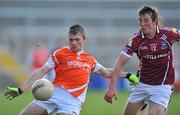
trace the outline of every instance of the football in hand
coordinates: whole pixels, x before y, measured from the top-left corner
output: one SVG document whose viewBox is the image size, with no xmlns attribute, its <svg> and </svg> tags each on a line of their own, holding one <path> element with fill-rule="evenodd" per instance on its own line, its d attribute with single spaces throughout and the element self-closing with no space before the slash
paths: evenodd
<svg viewBox="0 0 180 115">
<path fill-rule="evenodd" d="M 45 101 L 52 97 L 54 90 L 54 86 L 53 85 L 49 80 L 45 79 L 41 79 L 37 80 L 33 83 L 32 88 L 32 93 L 35 99 L 42 101 Z"/>
</svg>

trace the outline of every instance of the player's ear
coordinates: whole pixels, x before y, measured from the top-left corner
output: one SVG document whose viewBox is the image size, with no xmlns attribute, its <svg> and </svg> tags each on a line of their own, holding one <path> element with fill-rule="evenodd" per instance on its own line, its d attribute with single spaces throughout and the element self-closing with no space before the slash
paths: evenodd
<svg viewBox="0 0 180 115">
<path fill-rule="evenodd" d="M 87 37 L 84 36 L 83 39 L 86 40 L 87 40 Z"/>
<path fill-rule="evenodd" d="M 85 44 L 87 42 L 87 38 L 85 37 L 83 39 Z"/>
</svg>

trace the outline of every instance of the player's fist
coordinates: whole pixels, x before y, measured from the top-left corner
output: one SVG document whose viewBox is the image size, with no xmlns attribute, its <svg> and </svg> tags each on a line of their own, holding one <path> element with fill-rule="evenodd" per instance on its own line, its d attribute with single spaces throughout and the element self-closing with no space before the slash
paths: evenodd
<svg viewBox="0 0 180 115">
<path fill-rule="evenodd" d="M 23 91 L 19 88 L 11 87 L 7 87 L 5 94 L 5 97 L 10 100 L 11 100 L 16 97 L 23 93 Z"/>
<path fill-rule="evenodd" d="M 137 85 L 139 83 L 139 79 L 136 75 L 129 73 L 128 73 L 126 77 L 130 82 L 130 84 L 135 85 Z"/>
</svg>

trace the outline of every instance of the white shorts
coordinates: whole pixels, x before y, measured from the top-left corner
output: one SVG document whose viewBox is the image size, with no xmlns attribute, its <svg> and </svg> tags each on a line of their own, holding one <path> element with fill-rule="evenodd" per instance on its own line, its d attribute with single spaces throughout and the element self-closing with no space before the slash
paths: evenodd
<svg viewBox="0 0 180 115">
<path fill-rule="evenodd" d="M 146 102 L 151 101 L 153 102 L 161 105 L 165 107 L 166 109 L 170 100 L 171 95 L 173 91 L 172 92 L 173 86 L 171 85 L 148 85 L 143 83 L 139 83 L 138 85 L 133 88 L 131 93 L 128 99 L 128 102 L 137 103 L 141 102 L 148 103 Z"/>
<path fill-rule="evenodd" d="M 60 113 L 65 113 L 75 115 L 79 115 L 81 108 L 81 102 L 76 98 L 72 96 L 69 92 L 64 89 L 60 87 L 55 87 L 53 96 L 47 101 L 45 101 L 33 100 L 33 103 L 40 106 L 41 107 L 47 110 L 48 114 L 52 114 L 53 112 Z"/>
</svg>

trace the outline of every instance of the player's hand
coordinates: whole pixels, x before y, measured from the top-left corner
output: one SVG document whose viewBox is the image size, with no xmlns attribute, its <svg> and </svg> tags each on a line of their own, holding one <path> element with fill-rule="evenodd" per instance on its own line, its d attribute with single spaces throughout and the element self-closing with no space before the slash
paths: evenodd
<svg viewBox="0 0 180 115">
<path fill-rule="evenodd" d="M 5 97 L 10 100 L 11 100 L 16 97 L 22 94 L 24 92 L 19 88 L 11 87 L 7 87 L 5 94 Z"/>
<path fill-rule="evenodd" d="M 114 97 L 116 101 L 117 99 L 117 93 L 115 89 L 114 88 L 110 88 L 112 89 L 109 89 L 107 93 L 105 94 L 104 98 L 107 102 L 112 104 L 113 97 Z"/>
<path fill-rule="evenodd" d="M 137 85 L 139 83 L 139 79 L 136 75 L 129 73 L 128 73 L 126 77 L 130 82 L 131 85 Z"/>
</svg>

